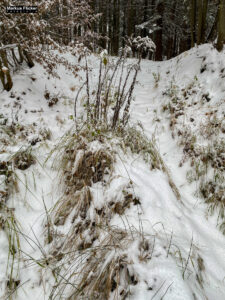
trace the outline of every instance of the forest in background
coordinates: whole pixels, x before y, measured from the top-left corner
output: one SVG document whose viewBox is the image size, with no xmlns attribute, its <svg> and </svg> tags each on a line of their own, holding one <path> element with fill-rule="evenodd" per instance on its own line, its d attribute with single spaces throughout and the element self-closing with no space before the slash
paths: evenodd
<svg viewBox="0 0 225 300">
<path fill-rule="evenodd" d="M 137 57 L 139 52 L 138 47 L 141 37 L 151 39 L 156 45 L 155 51 L 150 51 L 146 48 L 142 53 L 142 58 L 148 58 L 152 60 L 161 61 L 174 57 L 196 45 L 212 42 L 220 52 L 223 48 L 225 37 L 225 0 L 150 0 L 91 0 L 61 0 L 19 1 L 15 4 L 32 5 L 37 5 L 39 13 L 7 13 L 6 7 L 16 3 L 8 0 L 2 0 L 0 4 L 0 79 L 5 90 L 10 90 L 12 86 L 10 71 L 13 67 L 26 61 L 29 67 L 33 67 L 33 60 L 46 65 L 49 73 L 54 73 L 54 67 L 60 63 L 64 63 L 59 57 L 53 56 L 47 51 L 42 50 L 57 49 L 63 52 L 63 47 L 70 46 L 75 55 L 82 56 L 86 50 L 97 53 L 106 49 L 110 55 L 120 55 L 122 49 L 125 45 L 130 47 L 133 57 Z"/>
<path fill-rule="evenodd" d="M 110 54 L 117 55 L 120 47 L 124 45 L 127 37 L 132 36 L 149 36 L 155 42 L 156 46 L 155 60 L 169 59 L 176 56 L 192 47 L 196 44 L 201 44 L 215 41 L 218 35 L 218 50 L 224 42 L 225 20 L 225 0 L 218 1 L 214 0 L 186 0 L 182 1 L 174 0 L 165 0 L 161 1 L 153 0 L 112 0 L 102 1 L 97 0 L 92 2 L 95 13 L 100 12 L 102 15 L 95 27 L 95 31 L 104 36 L 109 38 L 109 42 L 102 40 L 101 45 L 104 49 L 107 47 Z"/>
<path fill-rule="evenodd" d="M 5 90 L 10 90 L 13 84 L 10 73 L 14 68 L 25 61 L 29 67 L 34 67 L 34 60 L 46 66 L 49 73 L 54 74 L 55 67 L 64 61 L 47 50 L 56 49 L 62 52 L 68 45 L 75 55 L 81 57 L 88 52 L 100 53 L 105 48 L 110 55 L 118 56 L 126 45 L 131 49 L 130 56 L 137 57 L 140 53 L 139 49 L 142 39 L 152 40 L 156 46 L 154 51 L 150 50 L 151 46 L 141 50 L 143 58 L 160 61 L 174 57 L 196 45 L 212 42 L 217 49 L 221 51 L 225 42 L 225 0 L 146 0 L 90 0 L 65 0 L 17 1 L 16 5 L 35 5 L 39 8 L 37 13 L 8 13 L 6 7 L 15 5 L 15 1 L 3 0 L 0 4 L 0 77 L 2 85 Z"/>
<path fill-rule="evenodd" d="M 108 50 L 109 54 L 114 55 L 119 55 L 119 49 L 124 46 L 129 38 L 139 36 L 143 37 L 147 36 L 151 38 L 156 45 L 156 52 L 154 56 L 150 55 L 149 58 L 156 60 L 170 59 L 187 50 L 195 45 L 211 42 L 216 43 L 218 50 L 221 50 L 225 40 L 225 0 L 113 0 L 59 0 L 37 1 L 19 1 L 15 3 L 32 5 L 37 5 L 39 10 L 39 14 L 7 14 L 5 10 L 6 6 L 12 3 L 7 0 L 2 0 L 0 6 L 1 15 L 0 30 L 0 45 L 4 45 L 11 44 L 16 42 L 22 44 L 25 42 L 31 47 L 35 45 L 55 43 L 63 45 L 70 45 L 77 41 L 82 42 L 93 51 L 97 51 L 101 48 Z"/>
</svg>

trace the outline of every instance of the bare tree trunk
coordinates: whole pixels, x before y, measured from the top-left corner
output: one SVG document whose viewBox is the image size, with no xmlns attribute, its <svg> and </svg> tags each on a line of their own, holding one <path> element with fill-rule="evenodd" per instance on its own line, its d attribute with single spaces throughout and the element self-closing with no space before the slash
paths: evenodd
<svg viewBox="0 0 225 300">
<path fill-rule="evenodd" d="M 100 10 L 98 11 L 102 12 L 101 20 L 100 21 L 100 32 L 101 36 L 106 37 L 107 33 L 107 5 L 108 7 L 107 2 L 108 1 L 104 2 L 100 1 Z M 106 48 L 106 39 L 104 38 L 102 38 L 100 42 L 101 47 L 104 49 Z"/>
<path fill-rule="evenodd" d="M 26 59 L 26 61 L 29 67 L 32 68 L 34 65 L 34 63 L 31 57 L 31 56 L 27 50 L 23 50 L 23 53 Z"/>
<path fill-rule="evenodd" d="M 163 1 L 159 1 L 159 2 L 156 9 L 157 9 L 157 12 L 160 17 L 157 21 L 157 27 L 161 28 L 156 32 L 156 41 L 155 39 L 156 45 L 156 49 L 155 58 L 157 61 L 161 61 L 162 60 L 163 46 L 162 36 L 163 30 L 163 21 L 164 5 Z"/>
<path fill-rule="evenodd" d="M 214 36 L 216 35 L 217 29 L 218 20 L 219 10 L 219 6 L 218 6 L 215 18 L 213 24 L 206 40 L 207 42 L 212 41 Z"/>
<path fill-rule="evenodd" d="M 191 34 L 191 47 L 195 47 L 194 46 L 196 42 L 196 7 L 197 9 L 196 4 L 196 0 L 191 0 L 191 8 L 190 12 Z"/>
<path fill-rule="evenodd" d="M 197 0 L 198 6 L 197 4 L 198 10 L 198 25 L 197 40 L 197 44 L 199 45 L 201 40 L 201 36 L 202 24 L 202 16 L 203 18 L 202 11 L 202 0 Z"/>
<path fill-rule="evenodd" d="M 117 44 L 117 17 L 116 12 L 117 14 L 117 1 L 115 0 L 113 0 L 113 32 L 112 49 L 112 55 L 117 55 L 117 50 L 116 52 Z"/>
<path fill-rule="evenodd" d="M 112 40 L 113 36 L 112 25 L 112 13 L 111 2 L 109 2 L 108 17 L 108 36 L 110 40 L 110 42 L 108 44 L 108 53 L 110 53 L 111 55 L 112 51 Z"/>
<path fill-rule="evenodd" d="M 217 47 L 218 51 L 222 51 L 225 41 L 225 0 L 220 0 L 219 6 L 218 19 L 218 36 Z"/>
<path fill-rule="evenodd" d="M 166 54 L 168 60 L 169 59 L 172 57 L 175 50 L 174 44 L 175 46 L 176 42 L 176 34 L 177 36 L 176 30 L 177 32 L 176 28 L 172 31 L 174 31 L 173 36 L 171 36 L 168 38 Z M 175 0 L 172 8 L 171 21 L 172 22 L 174 22 L 175 17 L 176 13 L 177 4 L 177 0 Z"/>
<path fill-rule="evenodd" d="M 6 51 L 2 50 L 0 50 L 0 76 L 3 86 L 4 89 L 8 91 L 12 88 L 13 84 L 10 73 L 8 65 L 7 56 Z M 2 70 L 3 66 L 4 67 L 8 69 L 6 71 Z M 6 78 L 8 80 L 5 80 L 5 76 Z"/>
<path fill-rule="evenodd" d="M 127 31 L 127 23 L 126 25 L 127 17 L 127 8 L 126 3 L 127 2 L 123 1 L 123 19 L 122 24 L 123 22 L 122 31 L 122 47 L 124 47 L 125 43 L 124 39 L 126 35 Z"/>
<path fill-rule="evenodd" d="M 145 0 L 144 3 L 144 11 L 143 22 L 146 22 L 148 19 L 148 0 Z M 144 37 L 148 35 L 147 29 L 145 27 L 143 30 L 143 35 Z"/>
<path fill-rule="evenodd" d="M 118 55 L 119 46 L 119 42 L 120 24 L 120 0 L 114 0 L 113 5 L 113 12 L 114 10 L 113 19 L 113 36 L 112 53 L 114 55 Z"/>
<path fill-rule="evenodd" d="M 5 75 L 2 69 L 3 67 L 1 60 L 0 58 L 0 77 L 3 87 L 4 90 L 5 88 Z"/>
<path fill-rule="evenodd" d="M 207 20 L 208 4 L 208 0 L 203 0 L 203 5 L 202 20 L 202 24 L 201 37 L 201 41 L 200 39 L 201 44 L 205 43 L 205 38 L 206 30 Z"/>
<path fill-rule="evenodd" d="M 23 53 L 20 45 L 18 45 L 19 59 L 20 59 L 19 62 L 21 65 L 24 59 Z"/>
<path fill-rule="evenodd" d="M 206 25 L 206 21 L 208 6 L 208 0 L 198 0 L 198 29 L 197 44 L 199 45 L 205 42 L 205 37 Z"/>
<path fill-rule="evenodd" d="M 128 22 L 127 28 L 127 32 L 128 36 L 131 36 L 134 32 L 133 28 L 134 30 L 134 13 L 133 0 L 128 0 L 128 7 L 127 12 L 128 10 L 127 24 Z"/>
</svg>

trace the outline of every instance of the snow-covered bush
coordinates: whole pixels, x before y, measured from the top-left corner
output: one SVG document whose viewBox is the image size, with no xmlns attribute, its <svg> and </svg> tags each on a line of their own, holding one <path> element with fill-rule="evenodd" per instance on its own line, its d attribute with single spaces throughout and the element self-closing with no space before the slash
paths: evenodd
<svg viewBox="0 0 225 300">
<path fill-rule="evenodd" d="M 137 53 L 138 57 L 142 56 L 146 58 L 150 53 L 154 53 L 156 49 L 156 46 L 152 39 L 146 36 L 147 37 L 142 37 L 138 36 L 136 37 L 132 37 L 126 38 L 126 42 L 128 46 L 132 49 L 133 53 Z"/>
</svg>

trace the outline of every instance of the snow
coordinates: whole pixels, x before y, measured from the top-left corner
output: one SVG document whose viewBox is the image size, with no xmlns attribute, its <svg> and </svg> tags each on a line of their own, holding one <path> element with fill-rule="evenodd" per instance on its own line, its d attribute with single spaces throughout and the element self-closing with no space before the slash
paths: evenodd
<svg viewBox="0 0 225 300">
<path fill-rule="evenodd" d="M 103 58 L 107 55 L 108 55 L 108 51 L 105 49 L 100 53 L 100 57 Z"/>
<path fill-rule="evenodd" d="M 0 50 L 8 49 L 12 49 L 18 46 L 16 45 L 18 44 L 7 44 L 9 45 L 2 46 L 1 45 Z M 0 21 L 0 27 L 1 25 L 2 21 L 1 23 Z"/>
<path fill-rule="evenodd" d="M 207 214 L 207 206 L 199 196 L 195 194 L 196 184 L 187 182 L 186 174 L 190 167 L 188 160 L 179 168 L 179 163 L 183 157 L 183 152 L 176 138 L 171 137 L 169 114 L 162 112 L 162 107 L 168 99 L 164 92 L 172 85 L 178 86 L 178 96 L 181 97 L 181 89 L 189 86 L 197 91 L 186 98 L 186 103 L 198 102 L 196 106 L 187 106 L 184 117 L 178 117 L 178 127 L 190 126 L 191 130 L 197 134 L 199 146 L 206 142 L 198 132 L 201 122 L 205 121 L 203 114 L 213 108 L 217 109 L 218 118 L 223 118 L 225 109 L 225 82 L 224 78 L 225 52 L 219 53 L 209 45 L 201 45 L 169 61 L 157 62 L 143 60 L 138 78 L 138 84 L 135 89 L 135 99 L 131 108 L 131 124 L 141 123 L 145 133 L 150 140 L 154 136 L 158 150 L 169 170 L 171 178 L 181 194 L 180 201 L 172 189 L 168 175 L 161 170 L 151 170 L 149 165 L 138 154 L 124 153 L 113 139 L 111 148 L 117 153 L 112 179 L 105 188 L 98 182 L 91 187 L 93 203 L 89 213 L 92 220 L 95 208 L 100 209 L 112 201 L 119 202 L 123 200 L 123 191 L 128 189 L 139 199 L 140 205 L 130 205 L 123 215 L 115 214 L 110 222 L 110 226 L 125 229 L 134 235 L 133 241 L 126 250 L 127 259 L 131 262 L 128 266 L 130 274 L 136 274 L 139 280 L 137 284 L 131 285 L 129 299 L 138 300 L 156 299 L 175 300 L 210 299 L 225 300 L 225 237 L 217 228 L 217 216 Z M 7 202 L 7 207 L 15 208 L 15 216 L 21 232 L 21 246 L 23 258 L 19 272 L 20 285 L 14 295 L 15 299 L 23 300 L 30 299 L 47 299 L 55 283 L 50 263 L 49 267 L 40 267 L 35 260 L 44 265 L 48 255 L 49 245 L 45 244 L 46 220 L 46 209 L 49 213 L 63 194 L 56 156 L 50 154 L 57 144 L 74 125 L 73 114 L 75 93 L 83 83 L 81 77 L 85 78 L 84 72 L 80 71 L 80 77 L 75 78 L 60 65 L 57 72 L 61 78 L 49 78 L 42 67 L 37 64 L 31 71 L 26 68 L 16 72 L 13 78 L 14 86 L 10 92 L 2 91 L 0 95 L 1 113 L 10 122 L 15 121 L 25 127 L 23 131 L 17 130 L 10 145 L 0 145 L 0 161 L 4 161 L 22 147 L 30 147 L 34 140 L 39 141 L 31 147 L 38 162 L 24 171 L 16 170 L 18 181 L 18 192 L 14 191 Z M 0 229 L 0 296 L 4 297 L 8 278 L 7 273 L 8 242 L 6 232 Z M 138 232 L 143 232 L 149 241 L 150 249 L 140 254 Z M 92 82 L 96 81 L 99 64 L 97 57 L 93 55 L 87 59 L 93 68 Z M 50 108 L 44 96 L 46 89 L 52 97 L 57 95 L 59 102 Z M 72 168 L 75 173 L 84 154 L 80 149 Z M 58 232 L 69 232 L 71 224 L 68 220 L 64 226 L 59 226 Z M 101 145 L 95 141 L 90 144 L 91 151 L 100 151 Z M 211 99 L 210 103 L 200 101 L 203 93 L 209 93 Z M 50 128 L 51 138 L 46 140 L 40 133 Z M 77 63 L 76 58 L 68 53 L 64 57 L 70 62 Z M 115 256 L 112 251 L 104 262 L 105 266 Z M 160 74 L 160 80 L 156 82 L 152 73 Z M 201 73 L 202 66 L 207 65 L 207 70 Z M 83 110 L 81 105 L 77 110 L 80 115 Z M 201 284 L 195 277 L 202 276 Z M 221 133 L 217 137 L 225 138 Z M 189 122 L 192 117 L 196 122 Z M 141 254 L 144 260 L 139 260 Z M 202 267 L 198 261 L 203 261 Z M 21 138 L 24 131 L 25 138 Z"/>
<path fill-rule="evenodd" d="M 4 66 L 3 65 L 2 70 L 5 74 L 8 70 L 8 68 Z"/>
</svg>

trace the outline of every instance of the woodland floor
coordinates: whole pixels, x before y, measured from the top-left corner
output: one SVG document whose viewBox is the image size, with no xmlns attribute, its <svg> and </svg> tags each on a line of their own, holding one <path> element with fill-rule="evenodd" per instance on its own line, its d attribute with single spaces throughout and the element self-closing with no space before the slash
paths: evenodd
<svg viewBox="0 0 225 300">
<path fill-rule="evenodd" d="M 127 137 L 109 136 L 95 132 L 81 140 L 73 138 L 75 93 L 84 81 L 85 73 L 81 70 L 76 78 L 61 65 L 57 70 L 58 78 L 49 77 L 43 68 L 37 64 L 31 69 L 25 67 L 13 73 L 14 86 L 10 92 L 2 91 L 0 95 L 0 240 L 0 299 L 139 299 L 189 300 L 194 299 L 225 300 L 225 221 L 224 217 L 225 121 L 225 52 L 219 53 L 208 44 L 184 53 L 170 61 L 158 62 L 143 60 L 136 87 Z M 93 88 L 98 77 L 98 57 L 93 55 L 87 59 L 92 67 L 91 83 Z M 82 174 L 90 175 L 90 183 L 82 186 Z M 150 152 L 140 152 L 139 143 L 151 148 Z M 67 52 L 64 58 L 73 63 L 76 58 Z M 78 108 L 78 116 L 84 114 L 82 98 Z M 73 149 L 74 157 L 65 158 Z M 76 174 L 73 182 L 66 177 Z M 68 199 L 65 186 L 70 187 Z M 95 165 L 96 156 L 100 163 Z M 95 178 L 96 169 L 99 177 Z"/>
</svg>

